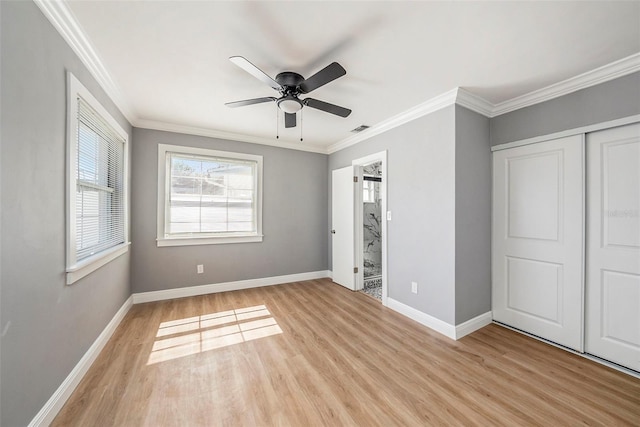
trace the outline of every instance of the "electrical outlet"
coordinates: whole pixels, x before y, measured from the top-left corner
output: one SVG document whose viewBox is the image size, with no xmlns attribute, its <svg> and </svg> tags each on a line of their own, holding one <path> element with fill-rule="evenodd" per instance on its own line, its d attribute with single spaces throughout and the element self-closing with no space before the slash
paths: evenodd
<svg viewBox="0 0 640 427">
<path fill-rule="evenodd" d="M 417 282 L 411 282 L 411 289 L 412 293 L 417 294 L 418 292 L 418 286 Z"/>
<path fill-rule="evenodd" d="M 198 264 L 200 265 L 197 265 L 197 274 L 202 274 L 204 271 L 204 266 L 202 264 Z"/>
<path fill-rule="evenodd" d="M 391 211 L 387 211 L 387 221 L 391 221 Z"/>
</svg>

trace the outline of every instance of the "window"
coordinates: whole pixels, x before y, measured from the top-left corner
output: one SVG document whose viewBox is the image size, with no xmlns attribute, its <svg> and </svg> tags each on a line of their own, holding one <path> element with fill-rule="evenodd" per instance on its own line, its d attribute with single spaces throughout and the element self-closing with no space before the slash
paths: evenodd
<svg viewBox="0 0 640 427">
<path fill-rule="evenodd" d="M 363 179 L 363 202 L 366 203 L 371 203 L 375 202 L 374 193 L 374 181 L 370 181 L 365 179 Z"/>
<path fill-rule="evenodd" d="M 69 72 L 68 77 L 68 141 L 67 178 L 68 182 L 67 197 L 67 284 L 71 284 L 95 270 L 128 250 L 127 203 L 126 197 L 127 143 L 128 137 L 126 133 L 79 81 Z"/>
<path fill-rule="evenodd" d="M 158 201 L 158 246 L 256 242 L 262 242 L 261 218 L 262 156 L 251 155 L 188 147 L 159 144 L 158 160 L 159 176 Z"/>
<path fill-rule="evenodd" d="M 383 180 L 378 176 L 373 176 L 363 175 L 363 203 L 377 203 L 380 199 L 380 182 Z"/>
</svg>

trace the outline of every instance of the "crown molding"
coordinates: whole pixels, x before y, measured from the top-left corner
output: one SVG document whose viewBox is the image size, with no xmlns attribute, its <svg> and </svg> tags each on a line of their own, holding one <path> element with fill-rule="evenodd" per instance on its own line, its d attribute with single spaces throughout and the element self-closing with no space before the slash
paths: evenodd
<svg viewBox="0 0 640 427">
<path fill-rule="evenodd" d="M 490 118 L 549 100 L 583 89 L 621 77 L 635 72 L 640 71 L 640 52 L 627 57 L 565 80 L 515 98 L 497 104 L 493 106 Z"/>
<path fill-rule="evenodd" d="M 351 136 L 329 146 L 326 153 L 331 154 L 394 128 L 417 118 L 455 103 L 487 117 L 492 118 L 519 109 L 540 103 L 630 74 L 640 70 L 640 52 L 590 71 L 546 87 L 500 103 L 494 104 L 460 87 L 447 92 L 377 124 L 359 134 Z"/>
<path fill-rule="evenodd" d="M 406 123 L 446 107 L 455 103 L 458 91 L 458 87 L 409 109 L 390 118 L 382 121 L 374 125 L 362 132 L 346 138 L 331 145 L 327 149 L 327 154 L 333 153 L 353 145 Z"/>
<path fill-rule="evenodd" d="M 133 124 L 137 118 L 128 102 L 103 63 L 100 57 L 95 50 L 71 11 L 64 0 L 33 0 L 46 17 L 56 29 L 67 43 L 78 56 L 81 61 L 97 81 L 102 88 L 119 109 L 129 122 Z"/>
<path fill-rule="evenodd" d="M 353 145 L 418 118 L 454 104 L 460 105 L 484 116 L 491 117 L 493 109 L 493 104 L 474 94 L 462 88 L 458 87 L 433 98 L 379 123 L 360 133 L 349 137 L 329 146 L 327 150 L 327 154 L 333 153 Z"/>
<path fill-rule="evenodd" d="M 492 117 L 494 108 L 493 104 L 481 97 L 472 93 L 465 89 L 460 87 L 457 94 L 456 103 L 457 104 L 487 117 Z"/>
<path fill-rule="evenodd" d="M 579 75 L 500 103 L 494 104 L 462 88 L 455 88 L 392 117 L 382 121 L 361 133 L 348 137 L 326 147 L 322 146 L 282 142 L 262 137 L 230 133 L 214 130 L 139 119 L 120 89 L 113 79 L 96 51 L 64 0 L 32 0 L 39 8 L 77 55 L 102 88 L 132 125 L 136 127 L 205 136 L 326 154 L 330 154 L 353 145 L 413 120 L 455 103 L 490 118 L 543 102 L 633 73 L 640 70 L 640 52 Z"/>
<path fill-rule="evenodd" d="M 189 126 L 149 120 L 138 119 L 133 125 L 137 128 L 162 131 L 215 138 L 234 141 L 265 145 L 283 148 L 316 153 L 327 154 L 326 146 L 322 146 L 307 144 L 302 142 L 298 143 L 285 142 L 279 139 L 254 136 L 221 131 L 212 129 Z"/>
</svg>

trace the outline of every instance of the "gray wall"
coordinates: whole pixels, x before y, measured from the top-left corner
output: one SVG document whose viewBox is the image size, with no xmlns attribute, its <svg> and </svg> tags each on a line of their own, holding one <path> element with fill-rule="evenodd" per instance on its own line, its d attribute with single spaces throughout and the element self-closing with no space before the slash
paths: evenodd
<svg viewBox="0 0 640 427">
<path fill-rule="evenodd" d="M 1 141 L 1 253 L 1 330 L 5 332 L 2 337 L 0 376 L 2 416 L 0 424 L 6 427 L 27 425 L 60 385 L 130 295 L 129 254 L 122 256 L 71 286 L 65 286 L 65 220 L 66 70 L 71 70 L 119 122 L 125 130 L 131 131 L 131 127 L 104 93 L 69 47 L 33 2 L 2 2 L 0 6 L 1 14 Z"/>
<path fill-rule="evenodd" d="M 384 150 L 388 151 L 386 176 L 388 193 L 387 207 L 392 213 L 392 220 L 388 224 L 387 232 L 388 264 L 387 272 L 389 297 L 451 324 L 455 323 L 455 263 L 455 110 L 453 105 L 410 122 L 330 155 L 328 169 L 330 182 L 332 170 L 351 165 L 352 160 Z M 411 293 L 411 281 L 419 282 L 419 294 Z"/>
<path fill-rule="evenodd" d="M 491 156 L 489 138 L 489 119 L 456 104 L 455 130 L 456 145 L 455 162 L 456 178 L 455 189 L 455 216 L 456 220 L 455 239 L 455 325 L 459 324 L 491 310 Z"/>
<path fill-rule="evenodd" d="M 135 128 L 132 163 L 132 290 L 136 293 L 224 282 L 327 270 L 327 155 L 291 150 L 276 147 Z M 161 143 L 263 155 L 263 243 L 248 243 L 170 247 L 156 247 L 157 195 L 157 146 Z M 204 274 L 196 274 L 196 264 L 204 264 Z"/>
<path fill-rule="evenodd" d="M 541 103 L 495 117 L 490 120 L 491 145 L 495 145 L 599 123 L 630 116 L 640 114 L 640 71 L 632 74 Z"/>
</svg>

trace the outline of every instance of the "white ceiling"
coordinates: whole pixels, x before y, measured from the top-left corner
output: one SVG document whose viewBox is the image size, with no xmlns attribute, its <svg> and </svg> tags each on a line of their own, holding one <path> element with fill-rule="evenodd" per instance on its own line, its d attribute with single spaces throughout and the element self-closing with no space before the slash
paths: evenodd
<svg viewBox="0 0 640 427">
<path fill-rule="evenodd" d="M 304 107 L 303 143 L 299 143 L 300 127 L 285 130 L 281 121 L 279 141 L 325 148 L 352 135 L 350 130 L 362 124 L 374 125 L 459 86 L 496 105 L 640 52 L 640 2 L 405 2 L 399 1 L 297 2 L 71 1 L 66 3 L 138 122 L 153 127 L 159 123 L 201 128 L 275 141 L 276 125 L 276 104 L 267 103 L 232 109 L 225 107 L 224 102 L 277 95 L 275 91 L 227 60 L 232 55 L 244 56 L 272 77 L 284 70 L 295 71 L 307 77 L 336 60 L 348 71 L 346 75 L 307 95 L 354 110 L 347 119 Z"/>
</svg>

